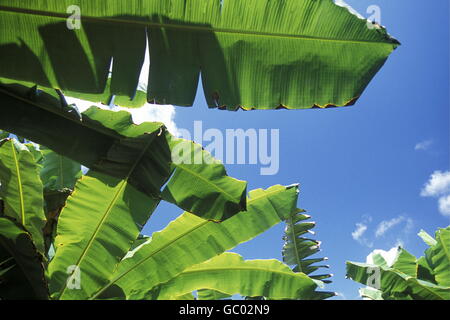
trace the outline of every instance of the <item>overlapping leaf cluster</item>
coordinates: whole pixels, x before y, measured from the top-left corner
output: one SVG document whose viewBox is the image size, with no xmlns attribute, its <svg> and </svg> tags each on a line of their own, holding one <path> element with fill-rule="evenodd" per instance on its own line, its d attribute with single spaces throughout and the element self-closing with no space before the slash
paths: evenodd
<svg viewBox="0 0 450 320">
<path fill-rule="evenodd" d="M 434 238 L 422 230 L 419 234 L 429 246 L 424 256 L 417 258 L 402 248 L 398 248 L 397 255 L 393 263 L 389 265 L 383 257 L 377 252 L 374 256 L 374 265 L 352 262 L 347 262 L 347 276 L 352 279 L 368 286 L 360 290 L 362 296 L 369 299 L 380 300 L 450 300 L 450 227 L 446 228 L 437 230 Z"/>
<path fill-rule="evenodd" d="M 320 283 L 301 272 L 293 272 L 287 265 L 275 260 L 260 260 L 246 261 L 236 254 L 226 252 L 241 243 L 250 240 L 274 225 L 288 219 L 297 206 L 298 186 L 274 186 L 266 190 L 259 189 L 249 192 L 247 199 L 242 200 L 241 192 L 245 190 L 245 183 L 228 177 L 220 163 L 213 161 L 206 164 L 184 164 L 164 163 L 166 149 L 160 147 L 164 144 L 170 148 L 177 143 L 193 143 L 173 138 L 161 124 L 147 123 L 137 126 L 131 123 L 129 114 L 91 108 L 77 118 L 65 115 L 66 110 L 47 104 L 42 104 L 42 99 L 55 103 L 59 101 L 43 93 L 32 102 L 25 96 L 19 99 L 16 91 L 12 91 L 12 97 L 41 111 L 44 118 L 48 112 L 68 121 L 67 131 L 73 134 L 72 144 L 66 144 L 68 138 L 59 138 L 53 128 L 30 131 L 16 122 L 17 131 L 35 141 L 50 141 L 65 155 L 77 154 L 76 160 L 92 166 L 87 174 L 81 176 L 80 164 L 44 147 L 39 148 L 33 144 L 24 145 L 10 138 L 2 140 L 0 150 L 1 211 L 0 296 L 6 299 L 22 298 L 57 299 L 182 299 L 193 298 L 193 292 L 199 290 L 199 299 L 207 292 L 217 292 L 226 296 L 240 293 L 247 296 L 264 296 L 271 299 L 311 299 Z M 162 198 L 192 209 L 172 222 L 163 230 L 148 237 L 140 236 L 141 230 Z M 86 152 L 85 146 L 79 145 L 75 132 L 83 135 L 86 130 L 94 134 L 90 139 L 109 140 L 109 149 L 104 152 L 100 146 L 95 153 Z M 160 193 L 151 174 L 165 166 L 172 177 Z M 76 268 L 81 273 L 80 287 L 73 289 L 68 278 L 74 276 Z M 194 152 L 205 152 L 199 147 L 188 149 Z M 197 184 L 195 194 L 191 191 L 193 182 Z M 190 184 L 180 182 L 189 179 Z M 108 173 L 115 168 L 114 175 Z"/>
</svg>

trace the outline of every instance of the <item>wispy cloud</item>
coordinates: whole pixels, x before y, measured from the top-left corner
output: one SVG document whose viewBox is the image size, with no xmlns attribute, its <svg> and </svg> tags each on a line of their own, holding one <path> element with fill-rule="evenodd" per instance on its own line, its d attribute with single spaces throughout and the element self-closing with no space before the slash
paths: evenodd
<svg viewBox="0 0 450 320">
<path fill-rule="evenodd" d="M 433 144 L 433 140 L 424 140 L 426 141 L 422 141 L 416 144 L 414 150 L 419 151 L 425 151 L 429 149 L 432 145 Z"/>
<path fill-rule="evenodd" d="M 364 236 L 366 232 L 368 229 L 368 224 L 372 221 L 372 217 L 368 215 L 364 215 L 362 221 L 355 224 L 356 229 L 351 233 L 353 239 L 358 242 L 362 245 L 369 247 L 369 248 L 373 246 L 372 242 L 368 241 L 367 237 Z"/>
<path fill-rule="evenodd" d="M 360 239 L 363 235 L 367 229 L 367 225 L 366 225 L 362 223 L 357 223 L 356 226 L 356 228 L 354 232 L 352 232 L 352 238 L 355 240 L 359 241 Z"/>
<path fill-rule="evenodd" d="M 438 197 L 438 206 L 439 210 L 442 215 L 450 217 L 450 171 L 440 172 L 442 171 L 435 171 L 430 177 L 428 181 L 422 189 L 421 192 L 421 196 L 428 197 Z"/>
<path fill-rule="evenodd" d="M 403 246 L 404 243 L 413 230 L 414 224 L 413 220 L 406 215 L 403 214 L 391 219 L 384 220 L 378 223 L 375 228 L 371 230 L 370 225 L 373 219 L 369 216 L 364 216 L 362 220 L 355 224 L 355 229 L 351 234 L 353 239 L 362 245 L 370 248 L 374 247 L 374 244 L 382 240 L 384 245 L 387 239 L 392 245 L 394 240 L 396 246 Z M 392 231 L 395 227 L 400 228 L 394 234 Z"/>
<path fill-rule="evenodd" d="M 379 238 L 380 237 L 382 236 L 388 231 L 397 225 L 405 221 L 406 223 L 405 228 L 404 226 L 404 231 L 407 232 L 412 228 L 413 222 L 411 218 L 407 218 L 404 216 L 398 216 L 398 217 L 387 220 L 380 222 L 375 232 L 375 237 Z"/>
</svg>

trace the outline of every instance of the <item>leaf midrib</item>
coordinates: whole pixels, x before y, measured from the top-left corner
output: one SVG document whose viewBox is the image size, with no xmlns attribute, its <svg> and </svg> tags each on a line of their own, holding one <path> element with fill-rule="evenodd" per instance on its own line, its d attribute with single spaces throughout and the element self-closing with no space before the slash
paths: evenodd
<svg viewBox="0 0 450 320">
<path fill-rule="evenodd" d="M 266 268 L 261 267 L 245 266 L 240 266 L 238 267 L 211 267 L 193 270 L 190 270 L 184 271 L 177 276 L 182 276 L 186 274 L 199 273 L 215 271 L 219 271 L 248 270 L 252 270 L 257 271 L 266 272 L 269 270 Z M 287 271 L 275 270 L 271 270 L 268 272 L 294 277 L 296 277 L 304 280 L 309 279 L 304 276 L 304 273 L 295 273 L 291 271 L 285 270 Z"/>
<path fill-rule="evenodd" d="M 88 21 L 106 23 L 115 23 L 133 25 L 139 25 L 154 28 L 176 29 L 206 32 L 222 33 L 269 37 L 284 38 L 289 38 L 320 41 L 339 42 L 361 44 L 373 43 L 378 44 L 393 45 L 393 42 L 376 40 L 354 40 L 331 38 L 313 36 L 288 34 L 282 33 L 266 32 L 250 30 L 241 30 L 225 28 L 217 28 L 205 26 L 185 25 L 181 25 L 165 23 L 146 22 L 142 21 L 115 19 L 117 18 L 102 18 L 82 15 L 82 19 Z M 0 11 L 20 13 L 41 16 L 66 19 L 68 18 L 68 14 L 46 11 L 13 7 L 5 6 L 0 6 Z"/>
<path fill-rule="evenodd" d="M 201 223 L 188 230 L 180 235 L 157 250 L 146 256 L 140 260 L 140 261 L 133 265 L 121 274 L 117 276 L 90 298 L 92 300 L 99 296 L 103 292 L 112 285 L 131 272 L 136 268 L 150 259 L 156 254 L 161 251 L 165 249 L 182 238 L 200 228 L 206 225 L 212 223 L 216 223 L 210 220 L 206 220 Z M 271 196 L 271 195 L 282 192 L 288 190 L 286 187 L 284 188 L 265 193 L 258 197 L 252 198 L 247 199 L 247 204 L 262 198 Z"/>
<path fill-rule="evenodd" d="M 127 176 L 120 182 L 119 187 L 113 198 L 109 204 L 107 209 L 104 214 L 101 220 L 96 227 L 96 228 L 88 243 L 80 256 L 77 261 L 76 266 L 79 266 L 96 238 L 96 237 L 107 218 L 108 218 L 120 196 L 123 192 L 124 188 L 127 186 L 128 180 L 131 174 L 134 170 L 153 141 L 153 137 L 149 136 L 149 140 L 139 155 L 127 174 Z M 66 291 L 68 282 L 66 281 L 59 297 L 62 297 Z"/>
<path fill-rule="evenodd" d="M 22 184 L 21 173 L 18 160 L 17 158 L 16 149 L 13 141 L 11 140 L 10 140 L 13 158 L 14 163 L 17 177 L 18 189 L 19 194 L 20 210 L 20 215 L 21 223 L 24 227 L 25 225 L 25 209 L 23 191 Z"/>
<path fill-rule="evenodd" d="M 301 261 L 298 252 L 298 248 L 296 238 L 295 230 L 293 220 L 293 215 L 291 215 L 288 220 L 288 224 L 290 225 L 291 233 L 291 240 L 294 246 L 295 258 L 296 259 L 299 272 L 303 272 L 302 266 L 301 265 Z"/>
<path fill-rule="evenodd" d="M 100 230 L 116 203 L 125 186 L 126 186 L 126 181 L 124 180 L 120 182 L 120 186 L 109 204 L 107 209 L 103 215 L 101 220 L 96 227 L 95 231 L 94 232 L 90 238 L 82 253 L 78 259 L 75 265 L 79 266 L 85 257 Z M 61 292 L 60 297 L 61 298 L 64 294 L 67 288 L 67 281 L 66 281 Z"/>
<path fill-rule="evenodd" d="M 206 179 L 201 175 L 189 169 L 185 166 L 181 164 L 176 164 L 176 167 L 184 171 L 201 180 L 206 184 L 209 185 L 221 193 L 223 193 L 229 201 L 235 203 L 235 198 L 237 198 L 233 196 L 224 189 L 219 187 L 216 183 L 211 182 L 211 180 Z M 229 177 L 233 180 L 234 178 Z"/>
<path fill-rule="evenodd" d="M 277 274 L 304 281 L 310 280 L 313 285 L 315 283 L 307 277 L 302 273 L 297 273 L 286 271 L 267 269 L 268 268 L 249 266 L 240 266 L 238 267 L 213 267 L 205 268 L 194 270 L 190 270 L 184 271 L 176 277 L 172 278 L 176 281 L 177 278 L 188 274 L 192 274 L 199 273 L 199 274 L 218 271 L 231 271 L 229 272 L 238 271 L 245 271 L 266 272 L 272 274 Z"/>
</svg>

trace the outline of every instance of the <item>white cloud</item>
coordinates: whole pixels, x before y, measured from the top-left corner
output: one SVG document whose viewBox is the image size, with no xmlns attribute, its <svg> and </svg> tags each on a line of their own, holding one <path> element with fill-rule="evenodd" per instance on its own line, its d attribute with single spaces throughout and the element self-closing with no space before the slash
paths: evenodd
<svg viewBox="0 0 450 320">
<path fill-rule="evenodd" d="M 429 180 L 421 191 L 421 196 L 432 197 L 439 197 L 438 202 L 438 207 L 441 214 L 445 216 L 450 217 L 450 171 L 440 172 L 442 171 L 436 171 L 431 175 Z"/>
<path fill-rule="evenodd" d="M 450 218 L 450 195 L 446 195 L 448 196 L 443 196 L 439 198 L 439 211 L 445 216 L 449 216 Z"/>
<path fill-rule="evenodd" d="M 372 222 L 372 217 L 368 215 L 364 215 L 362 221 L 358 223 L 356 223 L 356 228 L 351 234 L 353 239 L 361 244 L 370 248 L 373 246 L 373 243 L 369 241 L 368 240 L 364 235 L 365 235 L 367 230 L 368 230 L 368 223 Z"/>
<path fill-rule="evenodd" d="M 422 190 L 421 193 L 422 196 L 437 196 L 446 194 L 450 194 L 450 171 L 443 172 L 439 171 L 435 171 L 431 176 L 429 180 Z"/>
<path fill-rule="evenodd" d="M 420 142 L 416 144 L 414 150 L 419 151 L 424 151 L 429 149 L 433 143 L 433 140 L 426 140 L 421 142 Z"/>
<path fill-rule="evenodd" d="M 172 105 L 156 105 L 147 103 L 143 107 L 139 108 L 130 109 L 117 106 L 112 108 L 113 111 L 117 111 L 124 110 L 132 114 L 132 118 L 134 123 L 139 124 L 145 122 L 160 122 L 164 123 L 167 128 L 173 135 L 178 136 L 180 135 L 176 124 L 174 120 L 176 112 L 175 111 L 175 107 Z"/>
<path fill-rule="evenodd" d="M 393 236 L 396 236 L 396 246 L 401 245 L 403 248 L 404 238 L 409 236 L 414 226 L 413 220 L 405 215 L 400 215 L 394 218 L 382 221 L 378 224 L 374 231 L 369 233 L 369 225 L 373 220 L 371 216 L 365 215 L 361 222 L 356 223 L 356 228 L 351 234 L 353 239 L 359 243 L 369 248 L 374 247 L 375 241 L 383 239 L 387 240 L 381 237 L 386 235 L 390 230 L 396 226 L 401 226 L 398 232 Z M 388 238 L 392 240 L 392 235 Z"/>
<path fill-rule="evenodd" d="M 380 223 L 379 224 L 375 232 L 375 235 L 377 238 L 384 235 L 390 229 L 404 221 L 406 218 L 403 216 L 399 216 L 399 217 L 388 220 L 385 220 Z"/>
<path fill-rule="evenodd" d="M 367 229 L 367 225 L 366 225 L 362 223 L 357 223 L 356 225 L 356 229 L 353 233 L 352 231 L 352 238 L 355 240 L 359 241 L 360 239 Z"/>
</svg>

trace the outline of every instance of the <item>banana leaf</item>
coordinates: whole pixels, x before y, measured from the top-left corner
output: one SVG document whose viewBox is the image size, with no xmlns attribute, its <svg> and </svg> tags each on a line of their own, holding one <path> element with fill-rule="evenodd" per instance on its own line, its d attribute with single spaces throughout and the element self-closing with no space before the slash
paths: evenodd
<svg viewBox="0 0 450 320">
<path fill-rule="evenodd" d="M 395 269 L 387 267 L 379 267 L 374 265 L 352 262 L 347 262 L 347 276 L 355 281 L 369 286 L 372 282 L 368 281 L 373 269 L 378 268 L 380 276 L 379 288 L 373 287 L 383 292 L 382 293 L 383 299 L 400 299 L 429 300 L 450 300 L 450 287 L 441 286 L 409 276 Z"/>
<path fill-rule="evenodd" d="M 422 239 L 427 245 L 432 246 L 436 245 L 436 243 L 437 243 L 435 239 L 425 231 L 423 230 L 421 230 L 418 234 L 418 236 L 422 238 Z"/>
<path fill-rule="evenodd" d="M 154 298 L 164 300 L 170 300 L 174 297 L 189 293 L 200 288 L 205 288 L 222 292 L 229 295 L 238 294 L 249 296 L 262 296 L 272 299 L 306 299 L 310 297 L 317 285 L 315 282 L 303 273 L 294 273 L 288 266 L 277 260 L 254 260 L 244 261 L 242 257 L 234 253 L 224 253 L 220 255 L 200 264 L 190 267 L 174 278 L 153 291 Z"/>
<path fill-rule="evenodd" d="M 38 166 L 36 165 L 34 157 L 27 147 L 14 140 L 8 139 L 0 141 L 0 180 L 1 184 L 0 191 L 0 196 L 3 202 L 3 214 L 13 219 L 26 228 L 31 235 L 38 251 L 43 255 L 45 250 L 43 234 L 42 230 L 46 222 L 46 218 L 44 212 L 43 187 L 39 177 Z"/>
<path fill-rule="evenodd" d="M 108 284 L 91 297 L 94 299 L 108 299 L 112 298 L 129 299 L 143 299 L 151 289 L 160 284 L 168 281 L 190 266 L 200 263 L 255 237 L 276 224 L 284 220 L 296 205 L 298 194 L 297 186 L 286 187 L 278 185 L 265 190 L 260 189 L 252 190 L 249 194 L 247 211 L 243 211 L 222 222 L 201 219 L 187 212 L 183 213 L 180 217 L 170 223 L 164 230 L 154 233 L 151 239 L 127 253 L 116 269 Z"/>
<path fill-rule="evenodd" d="M 30 234 L 20 225 L 11 218 L 4 216 L 0 218 L 0 258 L 2 261 L 2 265 L 7 263 L 13 260 L 13 264 L 1 269 L 0 280 L 0 299 L 10 300 L 27 299 L 41 299 L 45 300 L 49 297 L 47 285 L 44 273 L 44 267 L 41 254 L 39 254 L 34 244 Z"/>
<path fill-rule="evenodd" d="M 136 106 L 145 102 L 191 106 L 194 100 L 200 75 L 208 107 L 235 110 L 240 107 L 247 110 L 284 108 L 295 109 L 353 105 L 399 42 L 387 34 L 385 28 L 362 19 L 330 0 L 171 0 L 130 0 L 125 3 L 120 0 L 67 0 L 31 1 L 3 0 L 0 6 L 0 76 L 3 82 L 22 81 L 50 88 L 59 88 L 68 95 L 74 95 L 79 98 L 109 103 L 114 96 L 117 104 Z M 146 96 L 138 87 L 146 50 L 151 58 Z"/>
<path fill-rule="evenodd" d="M 286 220 L 286 226 L 283 238 L 284 242 L 283 248 L 282 250 L 283 262 L 292 267 L 292 271 L 303 273 L 314 279 L 327 283 L 332 282 L 327 278 L 331 278 L 332 274 L 319 274 L 313 273 L 318 270 L 330 268 L 328 265 L 318 264 L 329 259 L 325 258 L 311 257 L 320 251 L 320 241 L 304 237 L 305 234 L 313 234 L 312 230 L 315 226 L 315 222 L 306 221 L 312 217 L 303 213 L 307 212 L 303 209 L 295 208 Z M 337 295 L 333 292 L 316 291 L 314 293 L 315 297 L 310 297 L 310 299 L 324 299 Z"/>
<path fill-rule="evenodd" d="M 185 210 L 206 218 L 219 220 L 227 218 L 240 211 L 245 209 L 246 182 L 237 180 L 227 176 L 224 166 L 219 161 L 212 159 L 211 155 L 197 144 L 172 136 L 161 123 L 145 123 L 138 125 L 133 124 L 130 114 L 126 111 L 114 112 L 92 107 L 82 114 L 78 113 L 77 109 L 66 104 L 64 97 L 55 93 L 51 95 L 36 88 L 28 88 L 20 85 L 0 86 L 0 101 L 12 108 L 0 107 L 0 128 L 23 136 L 81 164 L 93 170 L 122 179 L 133 169 L 128 180 L 137 189 L 151 197 L 161 197 Z M 142 159 L 137 163 L 133 163 L 136 158 Z M 184 151 L 182 155 L 178 154 L 178 150 Z M 202 160 L 197 164 L 196 159 Z"/>
<path fill-rule="evenodd" d="M 347 277 L 380 291 L 374 295 L 370 295 L 364 291 L 360 293 L 371 298 L 376 298 L 391 299 L 450 300 L 449 270 L 448 266 L 450 246 L 450 226 L 445 229 L 440 229 L 436 232 L 435 239 L 428 235 L 425 235 L 424 230 L 418 234 L 431 246 L 425 252 L 425 256 L 418 259 L 404 249 L 399 248 L 396 258 L 391 266 L 381 259 L 374 259 L 374 264 L 365 264 L 353 262 L 347 262 Z"/>
<path fill-rule="evenodd" d="M 425 252 L 425 257 L 431 269 L 437 284 L 447 287 L 450 287 L 450 225 L 448 228 L 442 229 L 437 230 L 435 236 L 435 244 L 431 246 Z"/>
<path fill-rule="evenodd" d="M 125 255 L 133 243 L 137 239 L 142 228 L 159 202 L 159 198 L 151 198 L 137 190 L 126 181 L 122 180 L 93 171 L 82 177 L 76 185 L 73 194 L 69 197 L 66 205 L 62 211 L 58 221 L 57 234 L 55 241 L 56 253 L 49 265 L 50 287 L 52 298 L 59 299 L 87 299 L 100 288 L 107 283 L 116 266 Z M 79 286 L 70 286 L 71 281 L 79 281 Z"/>
</svg>

